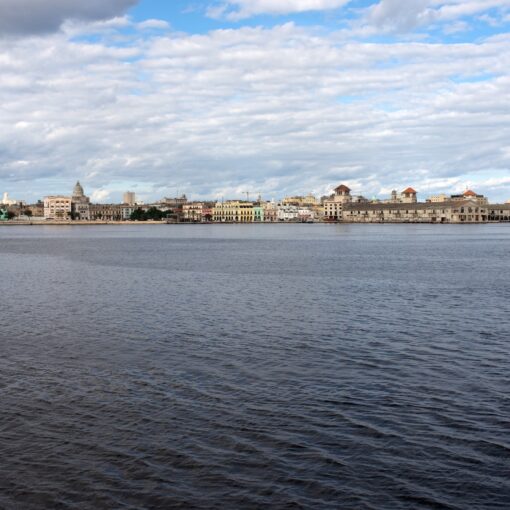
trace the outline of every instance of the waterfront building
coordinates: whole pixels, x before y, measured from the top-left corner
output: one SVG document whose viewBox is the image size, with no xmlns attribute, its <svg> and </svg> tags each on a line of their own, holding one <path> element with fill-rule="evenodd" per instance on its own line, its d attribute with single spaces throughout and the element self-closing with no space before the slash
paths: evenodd
<svg viewBox="0 0 510 510">
<path fill-rule="evenodd" d="M 183 221 L 190 222 L 202 222 L 202 216 L 203 202 L 188 202 L 182 206 Z"/>
<path fill-rule="evenodd" d="M 446 194 L 442 193 L 444 194 L 433 195 L 429 197 L 426 201 L 432 203 L 440 203 L 448 201 L 449 197 Z"/>
<path fill-rule="evenodd" d="M 132 205 L 122 204 L 121 209 L 120 207 L 121 214 L 121 218 L 123 221 L 127 221 L 131 219 L 131 216 L 136 209 L 137 209 L 136 205 Z"/>
<path fill-rule="evenodd" d="M 31 216 L 34 218 L 43 218 L 44 216 L 44 204 L 40 199 L 37 203 L 29 204 L 25 207 L 31 212 Z"/>
<path fill-rule="evenodd" d="M 392 204 L 376 203 L 364 204 L 348 204 L 344 207 L 342 220 L 346 222 L 361 223 L 443 223 L 476 223 L 489 221 L 490 212 L 488 208 L 480 204 L 475 200 L 469 199 L 462 201 L 452 201 L 437 203 L 428 202 L 422 203 L 415 202 Z"/>
<path fill-rule="evenodd" d="M 187 198 L 185 194 L 180 197 L 168 198 L 166 197 L 161 200 L 157 202 L 155 206 L 159 208 L 160 210 L 164 210 L 163 207 L 167 208 L 166 210 L 182 209 L 182 206 L 188 202 Z"/>
<path fill-rule="evenodd" d="M 404 190 L 401 194 L 400 201 L 402 203 L 417 203 L 417 193 L 413 188 L 409 187 L 408 188 Z"/>
<path fill-rule="evenodd" d="M 488 204 L 488 199 L 484 196 L 476 193 L 471 190 L 466 190 L 464 193 L 460 194 L 451 195 L 451 200 L 454 201 L 463 201 L 469 199 L 469 200 L 473 200 L 480 204 Z"/>
<path fill-rule="evenodd" d="M 317 220 L 319 216 L 318 216 L 315 208 L 311 207 L 302 207 L 298 208 L 297 220 L 300 222 L 307 222 L 305 223 L 313 222 Z"/>
<path fill-rule="evenodd" d="M 328 199 L 324 200 L 323 205 L 324 216 L 326 220 L 333 221 L 338 221 L 342 219 L 342 213 L 344 205 L 352 201 L 351 190 L 347 186 L 343 184 L 334 189 L 334 194 Z"/>
<path fill-rule="evenodd" d="M 85 196 L 83 188 L 78 180 L 73 190 L 73 193 L 71 198 L 72 202 L 72 215 L 74 219 L 81 220 L 90 220 L 90 201 L 89 197 Z"/>
<path fill-rule="evenodd" d="M 506 222 L 510 221 L 510 201 L 503 204 L 493 204 L 487 205 L 489 217 L 488 220 L 492 222 Z"/>
<path fill-rule="evenodd" d="M 274 200 L 266 202 L 262 203 L 264 219 L 264 222 L 269 223 L 278 222 L 278 207 Z"/>
<path fill-rule="evenodd" d="M 253 221 L 258 223 L 266 221 L 264 219 L 264 207 L 262 203 L 258 202 L 253 204 Z"/>
<path fill-rule="evenodd" d="M 214 207 L 213 216 L 214 221 L 219 222 L 250 223 L 253 222 L 253 204 L 252 202 L 237 200 L 229 200 L 227 201 L 217 202 Z"/>
<path fill-rule="evenodd" d="M 214 204 L 210 202 L 206 202 L 202 210 L 202 221 L 206 222 L 210 222 L 213 220 L 214 208 Z"/>
<path fill-rule="evenodd" d="M 72 215 L 72 198 L 68 196 L 57 195 L 53 196 L 48 196 L 44 198 L 44 218 L 48 220 L 66 220 L 71 219 Z"/>
<path fill-rule="evenodd" d="M 123 220 L 125 206 L 122 204 L 90 204 L 90 216 L 92 220 L 113 221 L 119 221 Z"/>
<path fill-rule="evenodd" d="M 9 197 L 9 193 L 4 191 L 3 196 L 0 205 L 7 206 L 12 206 L 18 204 L 24 205 L 24 201 L 18 201 Z"/>
<path fill-rule="evenodd" d="M 136 196 L 134 192 L 128 191 L 123 194 L 123 203 L 129 206 L 135 206 L 136 204 Z"/>
<path fill-rule="evenodd" d="M 350 199 L 350 191 L 346 186 L 342 185 L 335 189 L 335 194 L 331 199 L 324 201 L 325 219 L 338 221 L 358 223 L 404 223 L 408 222 L 419 223 L 480 223 L 492 221 L 508 221 L 510 209 L 510 204 L 494 205 L 489 205 L 486 198 L 469 190 L 461 195 L 452 195 L 449 199 L 430 198 L 425 202 L 417 202 L 417 192 L 412 188 L 408 188 L 399 195 L 393 191 L 390 200 L 376 201 L 368 201 L 364 199 Z"/>
<path fill-rule="evenodd" d="M 299 213 L 299 207 L 294 205 L 288 205 L 278 204 L 277 217 L 279 222 L 293 222 L 298 221 Z"/>
<path fill-rule="evenodd" d="M 308 196 L 298 196 L 286 197 L 281 201 L 282 205 L 294 205 L 300 207 L 308 207 L 317 206 L 318 202 L 317 198 L 311 194 L 306 195 Z"/>
</svg>

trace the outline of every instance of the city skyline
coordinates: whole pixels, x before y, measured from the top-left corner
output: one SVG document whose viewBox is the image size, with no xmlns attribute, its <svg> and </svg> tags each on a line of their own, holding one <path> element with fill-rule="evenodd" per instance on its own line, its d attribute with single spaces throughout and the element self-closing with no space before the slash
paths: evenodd
<svg viewBox="0 0 510 510">
<path fill-rule="evenodd" d="M 194 199 L 242 198 L 247 190 L 274 199 L 299 194 L 325 195 L 341 181 L 369 197 L 385 198 L 394 189 L 412 185 L 424 196 L 474 189 L 499 203 L 510 199 L 510 113 L 504 99 L 510 91 L 510 1 L 502 0 L 463 2 L 456 0 L 426 0 L 404 4 L 391 0 L 278 0 L 179 1 L 117 0 L 83 2 L 50 0 L 43 5 L 32 0 L 0 1 L 0 191 L 29 202 L 67 188 L 78 176 L 96 203 L 119 202 L 125 190 L 132 190 L 144 202 L 186 193 Z M 22 4 L 32 16 L 18 16 L 16 7 Z"/>
</svg>

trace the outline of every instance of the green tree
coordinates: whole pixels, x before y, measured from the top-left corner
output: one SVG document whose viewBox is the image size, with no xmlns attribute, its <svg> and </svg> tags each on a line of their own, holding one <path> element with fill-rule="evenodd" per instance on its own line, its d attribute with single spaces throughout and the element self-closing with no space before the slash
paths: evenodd
<svg viewBox="0 0 510 510">
<path fill-rule="evenodd" d="M 141 208 L 137 208 L 136 210 L 132 212 L 130 216 L 130 220 L 135 221 L 146 221 L 147 219 L 144 212 Z"/>
</svg>

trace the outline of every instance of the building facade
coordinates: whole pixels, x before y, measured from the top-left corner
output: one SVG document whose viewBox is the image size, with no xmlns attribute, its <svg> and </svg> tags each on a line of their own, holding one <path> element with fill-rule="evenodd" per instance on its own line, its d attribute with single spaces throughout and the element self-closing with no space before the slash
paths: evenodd
<svg viewBox="0 0 510 510">
<path fill-rule="evenodd" d="M 213 214 L 213 219 L 215 222 L 240 223 L 253 223 L 253 204 L 252 202 L 236 200 L 230 200 L 223 202 L 217 202 L 214 207 Z"/>
<path fill-rule="evenodd" d="M 334 195 L 329 198 L 323 201 L 323 214 L 325 219 L 329 221 L 341 221 L 342 217 L 342 213 L 344 205 L 352 202 L 351 190 L 343 184 L 334 189 Z"/>
<path fill-rule="evenodd" d="M 128 191 L 123 194 L 123 202 L 125 205 L 132 206 L 136 205 L 136 196 L 134 192 Z"/>
<path fill-rule="evenodd" d="M 44 218 L 47 220 L 70 220 L 72 216 L 72 198 L 68 196 L 54 195 L 56 196 L 48 196 L 44 198 Z"/>
<path fill-rule="evenodd" d="M 73 219 L 80 220 L 90 220 L 90 202 L 89 197 L 85 196 L 83 188 L 78 180 L 73 190 L 72 201 L 72 215 Z"/>
<path fill-rule="evenodd" d="M 208 222 L 212 221 L 214 213 L 213 211 L 214 207 L 214 204 L 210 202 L 190 202 L 183 205 L 182 208 L 182 220 L 186 222 Z"/>
<path fill-rule="evenodd" d="M 122 204 L 90 204 L 90 215 L 92 220 L 113 221 L 121 221 L 125 218 L 122 216 L 128 213 L 122 210 L 127 208 Z"/>
</svg>

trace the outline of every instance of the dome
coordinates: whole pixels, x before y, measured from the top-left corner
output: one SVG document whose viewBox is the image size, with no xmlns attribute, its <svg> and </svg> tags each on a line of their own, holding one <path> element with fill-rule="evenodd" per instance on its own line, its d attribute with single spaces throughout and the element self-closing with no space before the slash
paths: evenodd
<svg viewBox="0 0 510 510">
<path fill-rule="evenodd" d="M 343 185 L 338 186 L 335 190 L 338 194 L 342 193 L 346 193 L 346 194 L 350 193 L 351 189 L 346 186 L 342 184 Z"/>
<path fill-rule="evenodd" d="M 477 197 L 477 194 L 475 193 L 471 190 L 468 190 L 463 193 L 463 196 L 468 197 Z"/>
<path fill-rule="evenodd" d="M 83 188 L 79 182 L 78 180 L 73 190 L 73 197 L 84 197 L 84 192 Z"/>
</svg>

